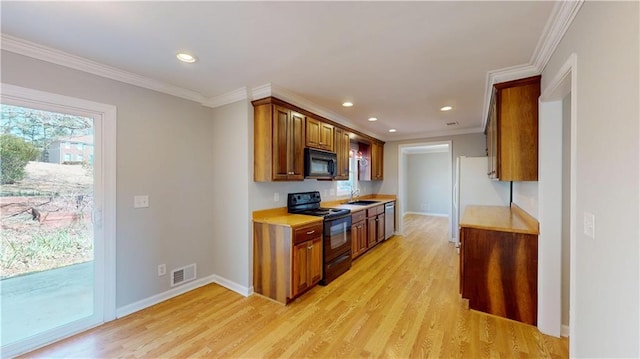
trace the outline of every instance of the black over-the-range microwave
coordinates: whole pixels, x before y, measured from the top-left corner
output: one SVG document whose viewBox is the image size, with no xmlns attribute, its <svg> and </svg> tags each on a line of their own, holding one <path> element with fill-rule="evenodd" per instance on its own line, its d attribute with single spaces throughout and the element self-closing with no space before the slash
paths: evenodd
<svg viewBox="0 0 640 359">
<path fill-rule="evenodd" d="M 336 153 L 325 151 L 308 148 L 305 148 L 304 153 L 305 178 L 320 179 L 333 179 L 336 175 L 336 166 L 337 157 Z"/>
</svg>

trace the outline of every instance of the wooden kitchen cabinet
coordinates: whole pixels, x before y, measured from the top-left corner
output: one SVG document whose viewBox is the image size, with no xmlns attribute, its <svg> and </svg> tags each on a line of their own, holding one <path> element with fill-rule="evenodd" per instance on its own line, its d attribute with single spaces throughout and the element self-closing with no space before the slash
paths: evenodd
<svg viewBox="0 0 640 359">
<path fill-rule="evenodd" d="M 316 284 L 322 279 L 322 237 L 295 245 L 293 251 L 292 282 L 292 297 L 296 297 L 298 294 L 302 293 Z"/>
<path fill-rule="evenodd" d="M 349 164 L 350 142 L 349 132 L 337 127 L 334 129 L 335 139 L 334 145 L 337 156 L 337 162 L 336 164 L 337 168 L 336 175 L 333 180 L 349 180 Z"/>
<path fill-rule="evenodd" d="M 352 213 L 352 226 L 351 230 L 352 248 L 352 259 L 354 259 L 366 252 L 368 248 L 367 232 L 366 228 L 366 211 L 362 210 L 354 213 Z"/>
<path fill-rule="evenodd" d="M 462 298 L 469 299 L 469 308 L 515 320 L 533 325 L 537 324 L 537 284 L 538 252 L 537 229 L 527 224 L 524 217 L 508 207 L 468 206 L 460 225 L 460 290 Z"/>
<path fill-rule="evenodd" d="M 254 181 L 288 181 L 304 179 L 304 140 L 305 116 L 288 108 L 264 100 L 254 102 Z"/>
<path fill-rule="evenodd" d="M 322 279 L 322 245 L 323 223 L 319 221 L 314 223 L 296 227 L 268 223 L 254 222 L 254 234 L 253 283 L 255 292 L 285 304 L 314 286 Z"/>
<path fill-rule="evenodd" d="M 334 152 L 334 126 L 311 117 L 306 117 L 306 147 L 319 149 L 327 151 Z"/>
<path fill-rule="evenodd" d="M 376 181 L 383 180 L 383 145 L 374 141 L 371 146 L 371 172 L 372 180 Z"/>
<path fill-rule="evenodd" d="M 487 139 L 487 152 L 489 159 L 489 166 L 488 173 L 489 177 L 503 181 L 537 181 L 538 177 L 538 99 L 540 95 L 540 83 L 541 75 L 518 80 L 495 84 L 491 100 L 485 132 Z"/>
<path fill-rule="evenodd" d="M 363 159 L 359 161 L 358 179 L 362 181 L 383 180 L 383 143 L 373 141 L 370 143 L 358 143 L 359 151 Z"/>
<path fill-rule="evenodd" d="M 367 209 L 367 240 L 368 248 L 372 247 L 384 240 L 384 221 L 385 223 L 384 205 L 380 205 Z"/>
</svg>

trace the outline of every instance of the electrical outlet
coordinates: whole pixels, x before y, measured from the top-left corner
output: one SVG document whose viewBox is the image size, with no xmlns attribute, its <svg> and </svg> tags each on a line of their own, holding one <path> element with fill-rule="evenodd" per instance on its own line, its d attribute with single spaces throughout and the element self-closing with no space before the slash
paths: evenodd
<svg viewBox="0 0 640 359">
<path fill-rule="evenodd" d="M 162 276 L 166 274 L 166 265 L 164 264 L 160 264 L 157 269 L 158 275 L 158 276 Z"/>
<path fill-rule="evenodd" d="M 584 234 L 589 237 L 593 239 L 595 239 L 595 215 L 587 212 L 584 212 Z"/>
<path fill-rule="evenodd" d="M 137 195 L 135 196 L 134 197 L 134 208 L 145 208 L 149 207 L 149 197 L 146 195 Z"/>
<path fill-rule="evenodd" d="M 274 202 L 279 202 L 279 194 L 278 192 L 274 192 Z"/>
</svg>

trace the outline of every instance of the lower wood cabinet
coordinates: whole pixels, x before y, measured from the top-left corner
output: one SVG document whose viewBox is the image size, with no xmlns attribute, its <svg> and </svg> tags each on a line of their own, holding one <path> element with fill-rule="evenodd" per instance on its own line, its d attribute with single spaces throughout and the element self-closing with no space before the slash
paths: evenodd
<svg viewBox="0 0 640 359">
<path fill-rule="evenodd" d="M 321 237 L 308 241 L 295 245 L 293 251 L 292 282 L 292 297 L 295 297 L 299 294 L 305 291 L 319 282 L 322 278 L 322 238 Z"/>
<path fill-rule="evenodd" d="M 322 244 L 323 226 L 321 221 L 315 223 L 293 228 L 289 226 L 266 223 L 254 222 L 254 247 L 253 270 L 253 283 L 255 292 L 285 304 L 314 286 L 322 279 Z"/>
<path fill-rule="evenodd" d="M 352 226 L 351 230 L 352 250 L 352 259 L 356 258 L 367 251 L 368 247 L 366 224 L 365 220 L 366 218 L 366 212 L 367 211 L 363 210 L 358 212 L 352 213 Z"/>
<path fill-rule="evenodd" d="M 469 308 L 534 325 L 537 325 L 537 292 L 538 244 L 537 235 L 512 232 L 460 227 L 460 290 L 463 298 L 469 299 Z"/>
<path fill-rule="evenodd" d="M 380 205 L 375 207 L 367 209 L 367 226 L 368 248 L 374 247 L 377 243 L 384 241 L 385 229 L 385 222 L 384 205 Z"/>
</svg>

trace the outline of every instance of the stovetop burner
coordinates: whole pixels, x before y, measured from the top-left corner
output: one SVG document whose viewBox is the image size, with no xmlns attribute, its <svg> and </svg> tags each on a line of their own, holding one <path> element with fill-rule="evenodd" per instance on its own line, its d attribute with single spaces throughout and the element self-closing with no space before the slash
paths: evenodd
<svg viewBox="0 0 640 359">
<path fill-rule="evenodd" d="M 292 193 L 288 194 L 288 212 L 291 213 L 318 216 L 324 217 L 326 219 L 330 219 L 338 217 L 341 217 L 350 213 L 349 209 L 326 208 L 320 207 L 321 200 L 319 191 L 314 191 L 312 192 Z"/>
</svg>

